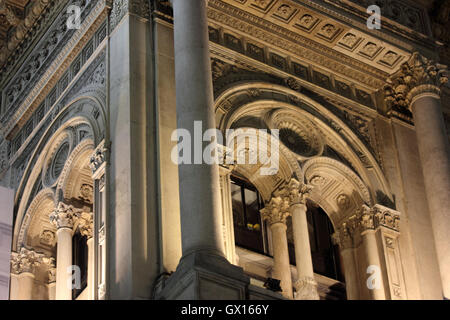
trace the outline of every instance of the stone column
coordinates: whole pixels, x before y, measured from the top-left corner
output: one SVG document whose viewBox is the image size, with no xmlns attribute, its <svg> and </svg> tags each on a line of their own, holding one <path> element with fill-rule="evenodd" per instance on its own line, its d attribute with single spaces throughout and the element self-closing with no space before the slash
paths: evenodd
<svg viewBox="0 0 450 320">
<path fill-rule="evenodd" d="M 281 281 L 282 294 L 286 297 L 292 299 L 293 297 L 292 281 L 290 267 L 288 247 L 286 229 L 287 231 L 286 218 L 290 215 L 288 202 L 282 196 L 274 196 L 261 211 L 263 219 L 266 220 L 271 229 L 272 237 L 273 254 L 274 264 L 272 272 L 272 277 Z"/>
<path fill-rule="evenodd" d="M 192 135 L 202 135 L 206 129 L 216 129 L 213 106 L 213 93 L 206 7 L 206 0 L 191 1 L 179 0 L 172 0 L 174 12 L 175 63 L 177 110 L 177 128 L 186 130 Z M 197 160 L 199 151 L 194 148 L 192 154 L 194 159 L 203 164 L 179 164 L 179 177 L 182 241 L 182 251 L 184 256 L 196 251 L 208 251 L 214 254 L 223 256 L 223 245 L 221 227 L 221 213 L 219 179 L 219 169 L 217 164 L 211 165 L 206 164 L 201 158 Z M 193 124 L 198 121 L 202 123 L 203 132 L 196 132 Z M 205 142 L 199 156 L 203 157 L 203 150 L 209 144 Z"/>
<path fill-rule="evenodd" d="M 180 212 L 182 243 L 182 257 L 176 271 L 166 283 L 166 288 L 157 296 L 162 299 L 244 299 L 249 280 L 244 274 L 242 269 L 232 265 L 226 260 L 224 253 L 220 191 L 218 163 L 208 164 L 203 160 L 203 152 L 210 143 L 204 141 L 200 147 L 195 140 L 191 149 L 192 163 L 179 163 Z M 207 0 L 188 1 L 184 0 L 172 0 L 174 15 L 174 37 L 177 121 L 177 128 L 199 140 L 207 129 L 216 129 L 215 116 L 213 106 L 214 102 L 206 6 Z M 208 282 L 201 275 L 208 269 Z M 184 284 L 184 288 L 180 289 L 180 282 Z M 225 285 L 225 277 L 229 284 Z"/>
<path fill-rule="evenodd" d="M 33 294 L 33 290 L 35 278 L 35 268 L 41 264 L 43 256 L 41 254 L 37 254 L 35 251 L 26 249 L 27 248 L 22 247 L 19 253 L 13 253 L 12 256 L 11 267 L 12 273 L 16 275 L 15 279 L 18 288 L 13 290 L 11 296 L 11 300 L 32 300 Z"/>
<path fill-rule="evenodd" d="M 380 285 L 377 287 L 370 288 L 368 283 L 366 283 L 371 299 L 376 300 L 386 300 L 385 280 L 382 274 L 385 268 L 381 259 L 379 247 L 377 243 L 375 217 L 370 208 L 364 205 L 359 216 L 359 221 L 361 233 L 361 238 L 366 261 L 365 269 L 372 267 L 379 268 L 380 272 L 379 277 L 382 277 L 375 281 Z"/>
<path fill-rule="evenodd" d="M 88 256 L 87 284 L 88 295 L 87 298 L 89 300 L 95 300 L 95 247 L 93 235 L 94 225 L 93 216 L 93 212 L 83 212 L 77 221 L 79 222 L 78 227 L 80 233 L 87 238 Z"/>
<path fill-rule="evenodd" d="M 313 267 L 307 219 L 306 195 L 311 191 L 311 188 L 305 185 L 300 184 L 296 179 L 291 179 L 291 180 L 288 186 L 290 210 L 292 217 L 293 232 L 294 238 L 296 265 L 298 278 L 295 284 L 296 292 L 296 300 L 319 300 L 320 298 L 317 289 L 317 282 L 315 281 Z"/>
<path fill-rule="evenodd" d="M 354 243 L 353 239 L 357 225 L 356 216 L 352 216 L 345 222 L 341 226 L 336 233 L 334 238 L 339 245 L 340 251 L 341 256 L 342 256 L 344 271 L 347 300 L 357 300 L 360 298 L 359 289 L 359 281 L 358 270 L 356 262 L 355 255 Z"/>
<path fill-rule="evenodd" d="M 446 67 L 435 63 L 415 52 L 410 60 L 404 64 L 400 72 L 390 79 L 392 85 L 388 87 L 386 100 L 388 104 L 409 109 L 413 114 L 419 152 L 421 161 L 425 187 L 431 219 L 442 283 L 444 297 L 450 299 L 450 247 L 450 188 L 450 149 L 449 142 L 445 127 L 440 99 L 440 87 L 448 81 L 448 77 Z"/>
<path fill-rule="evenodd" d="M 50 216 L 50 220 L 57 228 L 57 237 L 56 278 L 56 300 L 72 300 L 72 289 L 70 284 L 72 275 L 70 271 L 72 264 L 72 241 L 74 222 L 80 212 L 72 206 L 60 202 L 57 208 Z"/>
</svg>

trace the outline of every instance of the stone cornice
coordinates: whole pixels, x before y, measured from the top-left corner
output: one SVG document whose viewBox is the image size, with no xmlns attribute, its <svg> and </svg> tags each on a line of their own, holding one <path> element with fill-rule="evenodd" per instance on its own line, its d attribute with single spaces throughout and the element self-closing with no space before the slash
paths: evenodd
<svg viewBox="0 0 450 320">
<path fill-rule="evenodd" d="M 17 108 L 13 114 L 4 124 L 0 133 L 10 139 L 26 122 L 68 68 L 70 64 L 77 56 L 104 20 L 106 18 L 107 8 L 104 1 L 99 1 L 95 7 L 85 19 L 81 29 L 76 32 L 56 57 L 43 75 L 28 94 L 23 102 Z"/>
<path fill-rule="evenodd" d="M 303 59 L 329 69 L 337 74 L 354 79 L 374 89 L 382 87 L 388 74 L 358 60 L 341 53 L 306 37 L 275 24 L 269 21 L 255 16 L 234 6 L 229 5 L 218 0 L 209 0 L 208 16 L 211 21 L 229 27 L 266 43 L 267 44 L 297 55 L 299 59 Z"/>
<path fill-rule="evenodd" d="M 448 74 L 447 67 L 428 59 L 417 52 L 415 52 L 408 61 L 404 63 L 399 71 L 387 80 L 388 84 L 384 87 L 385 101 L 389 110 L 407 110 L 411 111 L 411 102 L 419 95 L 427 93 L 439 96 L 441 91 L 441 87 L 448 82 Z"/>
<path fill-rule="evenodd" d="M 34 37 L 29 35 L 34 33 L 36 29 L 35 24 L 40 22 L 41 15 L 47 10 L 49 5 L 52 2 L 49 0 L 39 0 L 35 1 L 31 8 L 27 9 L 28 15 L 22 20 L 18 19 L 14 14 L 9 8 L 5 6 L 6 16 L 11 25 L 14 25 L 14 31 L 7 44 L 0 49 L 0 68 L 2 68 L 7 60 L 16 50 L 20 50 L 18 47 L 25 39 Z M 4 3 L 1 0 L 0 3 Z"/>
</svg>

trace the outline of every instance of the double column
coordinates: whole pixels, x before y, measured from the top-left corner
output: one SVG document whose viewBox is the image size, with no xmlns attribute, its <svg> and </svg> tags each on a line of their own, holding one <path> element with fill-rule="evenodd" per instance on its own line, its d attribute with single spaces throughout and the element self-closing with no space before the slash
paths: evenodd
<svg viewBox="0 0 450 320">
<path fill-rule="evenodd" d="M 450 146 L 445 127 L 440 98 L 440 87 L 448 81 L 448 74 L 445 66 L 437 64 L 415 52 L 409 61 L 403 65 L 401 71 L 390 79 L 391 84 L 388 88 L 386 100 L 388 104 L 398 104 L 409 109 L 413 114 L 419 152 L 421 161 L 425 187 L 431 219 L 443 289 L 443 296 L 450 299 L 450 239 Z"/>
</svg>

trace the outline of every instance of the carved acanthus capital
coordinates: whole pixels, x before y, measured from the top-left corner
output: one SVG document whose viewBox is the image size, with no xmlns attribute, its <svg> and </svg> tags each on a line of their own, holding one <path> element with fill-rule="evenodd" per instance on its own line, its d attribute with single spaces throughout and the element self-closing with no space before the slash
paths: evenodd
<svg viewBox="0 0 450 320">
<path fill-rule="evenodd" d="M 83 212 L 78 218 L 78 228 L 81 234 L 82 235 L 87 237 L 88 239 L 93 237 L 93 229 L 94 225 L 93 220 L 93 214 L 91 213 Z"/>
<path fill-rule="evenodd" d="M 11 256 L 11 272 L 15 274 L 30 273 L 34 274 L 35 267 L 39 266 L 43 261 L 44 255 L 36 253 L 34 250 L 29 250 L 24 247 L 22 247 L 18 253 L 13 252 Z"/>
<path fill-rule="evenodd" d="M 438 64 L 415 52 L 408 61 L 404 63 L 399 71 L 387 80 L 388 84 L 384 88 L 386 106 L 390 109 L 400 110 L 405 109 L 410 110 L 410 105 L 415 96 L 424 93 L 431 93 L 440 95 L 440 88 L 448 82 L 448 75 L 446 66 Z"/>
<path fill-rule="evenodd" d="M 56 282 L 56 262 L 55 258 L 51 257 L 44 257 L 42 263 L 46 265 L 48 269 L 47 270 L 48 279 L 48 283 L 52 283 Z"/>
<path fill-rule="evenodd" d="M 312 186 L 301 183 L 296 179 L 292 178 L 289 182 L 287 186 L 287 189 L 289 197 L 289 202 L 291 206 L 297 204 L 301 204 L 305 205 L 308 196 L 312 192 L 313 188 Z"/>
<path fill-rule="evenodd" d="M 261 212 L 263 219 L 267 221 L 270 225 L 278 223 L 282 223 L 285 224 L 288 216 L 290 216 L 289 207 L 289 202 L 284 198 L 280 196 L 274 196 L 270 201 L 266 203 L 265 208 L 262 209 Z"/>
<path fill-rule="evenodd" d="M 368 230 L 374 230 L 376 227 L 375 221 L 375 217 L 372 211 L 368 206 L 364 205 L 363 205 L 358 214 L 359 221 L 361 229 L 362 232 Z"/>
<path fill-rule="evenodd" d="M 344 222 L 343 222 L 334 235 L 334 239 L 336 243 L 340 246 L 341 249 L 346 249 L 353 248 L 355 244 L 354 241 L 355 237 L 355 233 L 358 228 L 358 220 L 356 215 L 350 217 Z"/>
<path fill-rule="evenodd" d="M 318 294 L 317 287 L 317 283 L 314 278 L 310 277 L 302 277 L 296 281 L 294 285 L 296 289 L 296 295 L 295 299 L 298 300 L 319 300 L 320 298 Z"/>
<path fill-rule="evenodd" d="M 361 229 L 362 232 L 369 230 L 374 230 L 381 226 L 390 229 L 394 231 L 399 232 L 400 213 L 394 210 L 377 204 L 374 207 L 370 208 L 368 206 L 364 205 L 360 211 L 358 216 Z"/>
<path fill-rule="evenodd" d="M 82 211 L 73 207 L 72 205 L 68 205 L 60 201 L 57 207 L 50 215 L 50 222 L 54 225 L 59 229 L 62 228 L 66 228 L 73 229 L 74 224 L 76 220 L 81 214 Z"/>
</svg>

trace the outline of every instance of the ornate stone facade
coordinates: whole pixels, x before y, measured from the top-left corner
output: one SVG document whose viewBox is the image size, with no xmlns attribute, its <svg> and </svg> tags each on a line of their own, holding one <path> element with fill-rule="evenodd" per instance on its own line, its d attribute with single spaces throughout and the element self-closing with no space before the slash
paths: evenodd
<svg viewBox="0 0 450 320">
<path fill-rule="evenodd" d="M 85 288 L 76 299 L 153 299 L 188 298 L 281 299 L 280 295 L 265 289 L 260 279 L 280 279 L 281 295 L 289 299 L 439 299 L 450 296 L 445 270 L 448 239 L 446 210 L 432 204 L 445 203 L 446 187 L 430 189 L 428 181 L 440 180 L 439 186 L 447 186 L 445 125 L 448 121 L 448 73 L 443 52 L 448 44 L 436 42 L 429 26 L 440 41 L 448 42 L 444 26 L 448 4 L 441 4 L 442 14 L 427 13 L 433 6 L 407 0 L 376 1 L 382 11 L 382 28 L 376 32 L 366 28 L 369 1 L 212 0 L 195 2 L 178 0 L 24 1 L 0 0 L 0 185 L 15 189 L 11 268 L 11 299 L 72 299 L 72 294 L 64 285 L 65 269 L 73 264 L 72 252 L 89 251 Z M 219 141 L 221 166 L 178 166 L 171 160 L 177 146 L 172 134 L 176 128 L 191 128 L 191 119 L 201 120 L 210 128 L 216 128 L 225 136 L 229 129 L 263 129 L 264 133 L 244 137 L 245 155 L 264 153 L 280 161 L 268 176 L 260 173 L 269 162 L 240 163 L 228 141 Z M 344 271 L 331 277 L 317 273 L 318 244 L 309 241 L 318 231 L 311 213 L 320 210 L 328 220 L 326 235 L 339 247 L 334 259 Z M 383 287 L 372 291 L 366 283 L 370 266 L 380 267 Z M 81 29 L 66 28 L 70 4 L 80 7 Z M 245 229 L 233 220 L 242 213 L 258 229 Z M 231 180 L 236 178 L 246 186 L 239 204 Z M 248 250 L 243 233 L 259 244 L 258 250 Z M 424 146 L 436 147 L 439 156 L 424 157 Z M 276 130 L 280 148 L 270 149 Z M 149 279 L 159 279 L 154 289 Z M 147 270 L 145 278 L 135 270 Z M 159 278 L 160 270 L 168 272 Z"/>
</svg>

